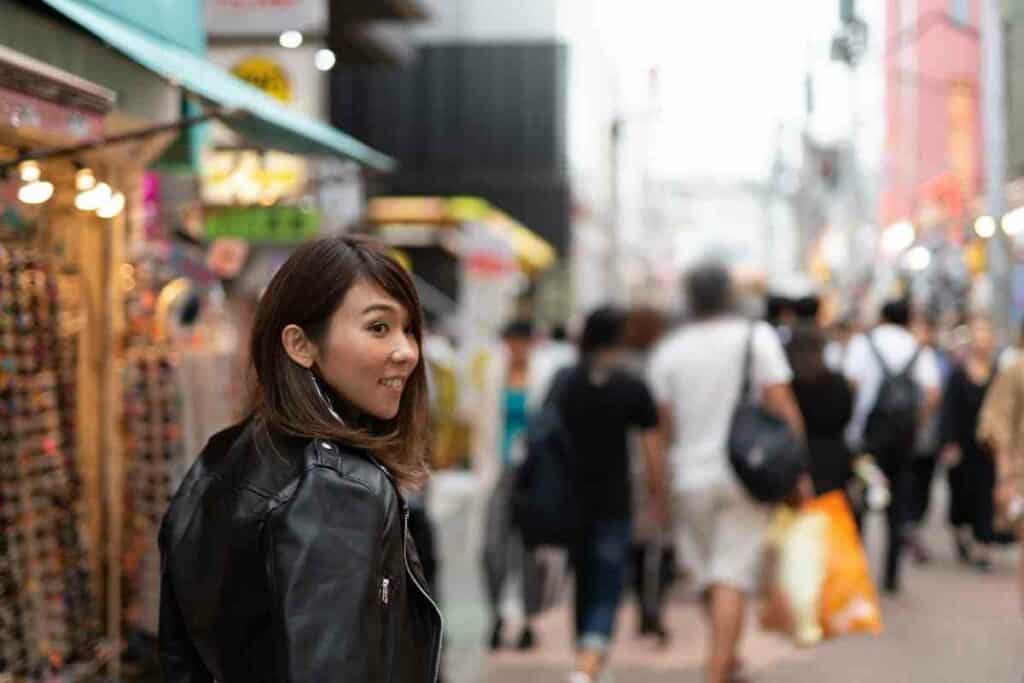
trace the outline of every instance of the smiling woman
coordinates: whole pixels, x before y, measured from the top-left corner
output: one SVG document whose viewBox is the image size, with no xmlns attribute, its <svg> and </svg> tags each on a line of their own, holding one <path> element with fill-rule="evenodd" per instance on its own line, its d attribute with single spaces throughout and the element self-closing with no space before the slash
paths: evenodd
<svg viewBox="0 0 1024 683">
<path fill-rule="evenodd" d="M 309 683 L 340 679 L 372 683 L 399 681 L 437 683 L 444 620 L 429 592 L 414 545 L 408 541 L 408 506 L 403 496 L 426 479 L 427 382 L 420 358 L 422 327 L 419 301 L 409 275 L 376 244 L 343 236 L 314 242 L 297 250 L 274 277 L 259 305 L 250 345 L 255 379 L 250 418 L 210 439 L 176 494 L 161 528 L 162 581 L 160 635 L 164 680 L 179 683 L 195 681 Z"/>
<path fill-rule="evenodd" d="M 255 372 L 251 413 L 272 429 L 295 435 L 331 438 L 371 451 L 405 487 L 421 484 L 426 472 L 423 447 L 427 425 L 426 377 L 423 365 L 418 362 L 422 331 L 422 321 L 418 295 L 406 271 L 372 242 L 349 237 L 315 241 L 298 250 L 272 280 L 258 308 L 250 349 Z"/>
</svg>

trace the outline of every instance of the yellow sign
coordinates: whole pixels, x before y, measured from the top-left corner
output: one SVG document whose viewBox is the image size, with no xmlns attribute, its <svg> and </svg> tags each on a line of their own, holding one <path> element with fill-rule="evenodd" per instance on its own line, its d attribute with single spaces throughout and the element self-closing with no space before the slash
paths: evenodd
<svg viewBox="0 0 1024 683">
<path fill-rule="evenodd" d="M 259 56 L 254 56 L 245 59 L 234 66 L 230 72 L 238 78 L 254 86 L 282 102 L 288 103 L 292 101 L 293 95 L 292 87 L 289 79 L 283 68 L 276 62 L 268 58 Z"/>
</svg>

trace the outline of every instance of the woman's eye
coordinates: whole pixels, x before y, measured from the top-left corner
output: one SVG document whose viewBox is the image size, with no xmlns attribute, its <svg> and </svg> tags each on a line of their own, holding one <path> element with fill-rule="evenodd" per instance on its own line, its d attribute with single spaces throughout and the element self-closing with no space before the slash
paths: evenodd
<svg viewBox="0 0 1024 683">
<path fill-rule="evenodd" d="M 372 324 L 368 329 L 375 334 L 382 335 L 387 333 L 388 329 L 388 324 L 381 322 Z"/>
</svg>

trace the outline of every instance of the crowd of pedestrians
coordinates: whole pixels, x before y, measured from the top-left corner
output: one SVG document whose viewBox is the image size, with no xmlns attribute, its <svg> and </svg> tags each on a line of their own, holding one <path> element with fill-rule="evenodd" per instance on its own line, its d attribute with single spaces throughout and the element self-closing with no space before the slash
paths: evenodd
<svg viewBox="0 0 1024 683">
<path fill-rule="evenodd" d="M 1024 355 L 997 347 L 991 321 L 974 315 L 961 330 L 963 343 L 943 345 L 939 326 L 903 301 L 886 302 L 876 326 L 859 332 L 848 320 L 836 335 L 819 328 L 814 298 L 773 302 L 765 322 L 742 316 L 729 271 L 717 264 L 694 268 L 685 278 L 686 316 L 673 328 L 657 310 L 602 307 L 586 316 L 574 349 L 560 333 L 541 345 L 532 323 L 515 319 L 504 329 L 501 348 L 479 372 L 472 440 L 487 504 L 481 560 L 492 620 L 487 642 L 493 649 L 507 645 L 502 603 L 509 577 L 519 574 L 525 618 L 515 642 L 523 650 L 537 645 L 532 620 L 552 599 L 552 574 L 539 559 L 552 545 L 561 548 L 573 569 L 575 660 L 569 683 L 607 682 L 617 618 L 627 585 L 635 585 L 641 634 L 670 643 L 662 614 L 670 583 L 679 575 L 701 602 L 709 636 L 705 670 L 708 683 L 745 681 L 740 649 L 748 603 L 756 593 L 772 503 L 799 507 L 820 495 L 842 490 L 856 514 L 885 507 L 888 537 L 882 589 L 900 592 L 904 550 L 925 563 L 931 554 L 920 533 L 936 471 L 944 468 L 950 487 L 949 521 L 957 556 L 974 571 L 990 571 L 992 545 L 1024 536 Z M 448 390 L 428 373 L 420 355 L 445 356 L 425 335 L 415 288 L 400 265 L 373 243 L 349 237 L 318 240 L 294 252 L 261 299 L 251 344 L 256 381 L 251 412 L 242 422 L 214 436 L 189 472 L 162 525 L 161 653 L 166 680 L 326 680 L 340 670 L 364 681 L 437 681 L 442 674 L 444 620 L 436 590 L 439 562 L 421 498 L 432 399 Z"/>
<path fill-rule="evenodd" d="M 771 300 L 764 321 L 743 315 L 728 269 L 716 263 L 693 268 L 684 279 L 685 313 L 673 326 L 665 314 L 645 306 L 627 311 L 604 306 L 588 315 L 578 336 L 578 356 L 563 349 L 557 358 L 516 348 L 514 335 L 530 328 L 525 321 L 512 322 L 505 337 L 511 359 L 544 367 L 545 380 L 530 403 L 517 396 L 525 370 L 508 365 L 501 440 L 504 468 L 493 493 L 490 516 L 503 519 L 501 529 L 489 523 L 484 555 L 492 601 L 497 600 L 493 553 L 520 548 L 524 585 L 530 585 L 529 557 L 538 546 L 516 539 L 514 508 L 518 461 L 531 458 L 530 417 L 541 404 L 555 409 L 569 444 L 565 476 L 571 480 L 579 523 L 565 545 L 575 579 L 576 666 L 569 679 L 574 683 L 605 681 L 617 614 L 626 585 L 634 586 L 640 636 L 653 635 L 665 646 L 671 641 L 662 615 L 670 584 L 679 576 L 700 600 L 707 625 L 706 680 L 712 683 L 745 681 L 740 646 L 750 599 L 758 594 L 766 533 L 773 508 L 754 498 L 730 461 L 730 433 L 737 404 L 749 398 L 780 420 L 806 449 L 806 470 L 785 502 L 795 506 L 815 496 L 842 491 L 860 525 L 866 511 L 884 508 L 886 544 L 879 588 L 888 594 L 902 591 L 904 555 L 923 565 L 934 557 L 921 532 L 928 515 L 937 472 L 949 479 L 949 526 L 955 555 L 971 570 L 991 571 L 993 543 L 1010 542 L 1022 531 L 1024 482 L 1024 360 L 997 346 L 992 321 L 975 314 L 954 327 L 903 299 L 885 302 L 870 328 L 845 317 L 829 328 L 819 325 L 816 299 Z M 535 642 L 529 624 L 537 603 L 526 596 L 527 625 L 518 645 L 529 648 Z M 491 647 L 501 646 L 501 618 L 495 601 Z M 520 460 L 508 454 L 518 436 Z"/>
</svg>

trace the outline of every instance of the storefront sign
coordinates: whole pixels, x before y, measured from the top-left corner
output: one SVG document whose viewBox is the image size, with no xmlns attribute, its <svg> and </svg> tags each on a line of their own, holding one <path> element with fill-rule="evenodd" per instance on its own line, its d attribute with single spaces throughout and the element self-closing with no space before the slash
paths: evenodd
<svg viewBox="0 0 1024 683">
<path fill-rule="evenodd" d="M 207 0 L 205 4 L 207 32 L 212 36 L 251 36 L 264 37 L 278 34 L 285 30 L 297 30 L 305 32 L 324 32 L 327 22 L 327 3 L 323 0 Z"/>
<path fill-rule="evenodd" d="M 281 200 L 300 196 L 307 180 L 308 162 L 301 157 L 273 151 L 265 152 L 254 150 L 217 150 L 206 153 L 203 158 L 202 195 L 204 202 L 215 205 L 234 205 L 271 204 Z"/>
<path fill-rule="evenodd" d="M 89 111 L 67 107 L 15 91 L 0 87 L 0 126 L 18 129 L 23 128 L 43 130 L 65 136 L 72 141 L 80 141 L 99 137 L 103 131 L 103 116 Z"/>
<path fill-rule="evenodd" d="M 211 209 L 207 211 L 206 224 L 206 237 L 211 240 L 228 237 L 233 237 L 256 243 L 285 244 L 294 244 L 313 238 L 319 233 L 321 217 L 317 210 L 289 206 Z"/>
<path fill-rule="evenodd" d="M 233 75 L 263 91 L 272 97 L 284 103 L 291 103 L 294 95 L 291 83 L 285 70 L 279 63 L 267 57 L 261 56 L 251 56 L 237 63 L 230 71 Z"/>
</svg>

